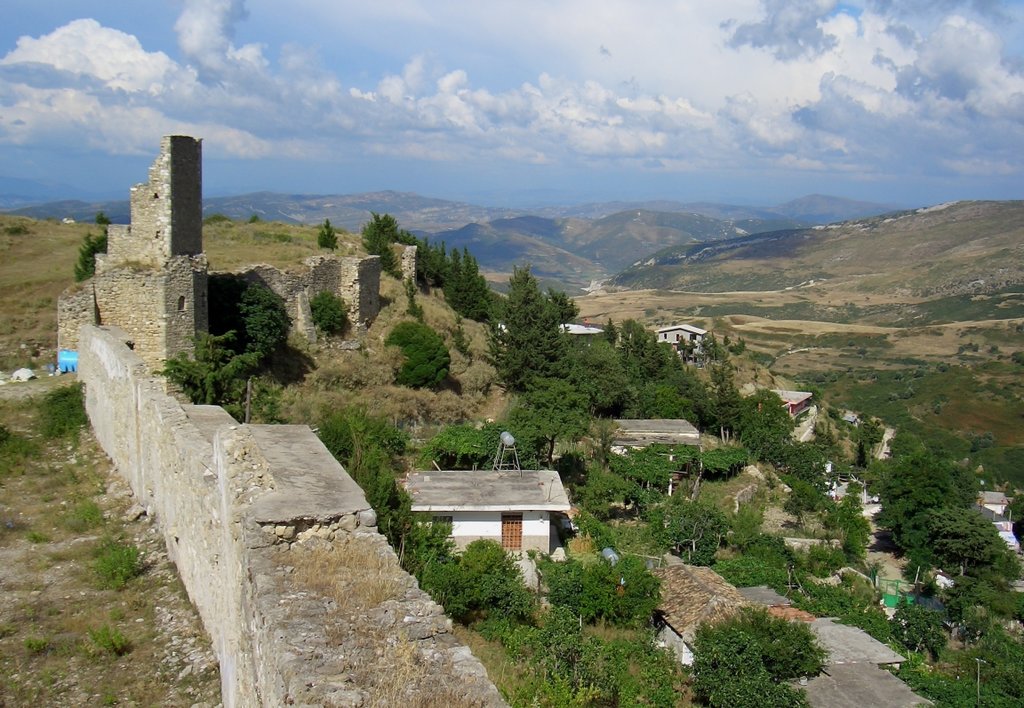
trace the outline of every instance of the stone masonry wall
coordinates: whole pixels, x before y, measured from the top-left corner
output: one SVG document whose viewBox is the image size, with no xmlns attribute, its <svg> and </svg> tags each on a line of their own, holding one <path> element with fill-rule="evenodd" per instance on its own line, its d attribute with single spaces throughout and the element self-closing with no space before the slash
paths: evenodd
<svg viewBox="0 0 1024 708">
<path fill-rule="evenodd" d="M 324 291 L 330 292 L 342 298 L 348 310 L 349 319 L 358 327 L 368 325 L 380 312 L 380 260 L 378 256 L 341 258 L 330 256 L 313 256 L 305 260 L 301 270 L 283 271 L 266 264 L 254 265 L 234 273 L 247 281 L 261 284 L 269 288 L 284 300 L 286 309 L 293 322 L 293 328 L 310 341 L 316 341 L 316 332 L 310 315 L 309 302 L 317 294 Z"/>
<path fill-rule="evenodd" d="M 58 300 L 58 317 L 57 344 L 58 350 L 77 350 L 80 326 L 87 324 L 96 324 L 98 318 L 92 282 L 87 282 L 80 285 L 73 286 L 62 293 Z"/>
<path fill-rule="evenodd" d="M 450 624 L 441 611 L 398 566 L 393 552 L 376 529 L 376 519 L 362 492 L 306 426 L 239 425 L 217 406 L 183 406 L 163 393 L 163 381 L 150 375 L 143 360 L 124 344 L 128 335 L 120 329 L 85 325 L 79 343 L 79 377 L 86 385 L 86 408 L 98 440 L 132 488 L 140 505 L 156 520 L 178 572 L 211 637 L 220 662 L 224 706 L 335 705 L 380 705 L 407 702 L 413 697 L 455 691 L 451 705 L 498 706 L 505 705 L 478 661 L 449 634 Z M 387 562 L 385 583 L 392 591 L 378 606 L 341 613 L 333 601 L 297 581 L 290 564 L 302 553 L 366 545 Z M 396 674 L 387 663 L 398 647 L 413 653 L 404 665 L 420 668 L 399 686 L 402 695 L 381 700 L 378 682 Z"/>
</svg>

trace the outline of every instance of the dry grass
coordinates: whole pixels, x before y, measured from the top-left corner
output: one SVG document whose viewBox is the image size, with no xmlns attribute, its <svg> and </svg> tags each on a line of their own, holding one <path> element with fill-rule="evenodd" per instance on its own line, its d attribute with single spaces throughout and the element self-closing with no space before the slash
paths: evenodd
<svg viewBox="0 0 1024 708">
<path fill-rule="evenodd" d="M 294 578 L 297 583 L 333 600 L 339 611 L 361 611 L 377 607 L 387 601 L 402 598 L 408 588 L 403 574 L 393 553 L 387 545 L 378 539 L 356 536 L 329 544 L 318 544 L 308 549 L 300 546 L 280 554 L 278 561 L 295 567 Z"/>
<path fill-rule="evenodd" d="M 38 448 L 28 464 L 0 473 L 0 585 L 5 599 L 0 604 L 0 705 L 150 705 L 189 706 L 202 701 L 217 702 L 220 690 L 216 664 L 178 679 L 187 661 L 181 644 L 172 649 L 169 642 L 185 639 L 209 653 L 209 644 L 163 550 L 161 536 L 152 533 L 144 519 L 127 525 L 121 518 L 128 503 L 123 482 L 114 478 L 108 461 L 90 434 L 83 433 L 79 442 L 34 440 Z M 147 572 L 120 590 L 100 589 L 94 566 L 96 550 L 104 538 L 119 538 L 143 550 Z M 0 402 L 0 422 L 22 435 L 35 436 L 34 401 L 25 399 Z M 105 650 L 89 637 L 106 629 L 126 639 L 131 650 L 122 657 Z"/>
</svg>

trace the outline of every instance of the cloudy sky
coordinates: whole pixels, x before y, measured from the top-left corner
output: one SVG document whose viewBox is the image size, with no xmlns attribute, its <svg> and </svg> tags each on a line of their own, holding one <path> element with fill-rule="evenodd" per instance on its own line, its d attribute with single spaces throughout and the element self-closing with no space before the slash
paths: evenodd
<svg viewBox="0 0 1024 708">
<path fill-rule="evenodd" d="M 163 134 L 182 133 L 203 137 L 207 195 L 263 190 L 314 193 L 343 193 L 390 189 L 490 204 L 524 204 L 623 198 L 664 198 L 770 205 L 814 192 L 912 206 L 965 198 L 1024 199 L 1024 3 L 1019 0 L 481 0 L 103 0 L 5 0 L 0 33 L 0 177 L 49 180 L 124 197 L 130 184 L 143 180 Z"/>
</svg>

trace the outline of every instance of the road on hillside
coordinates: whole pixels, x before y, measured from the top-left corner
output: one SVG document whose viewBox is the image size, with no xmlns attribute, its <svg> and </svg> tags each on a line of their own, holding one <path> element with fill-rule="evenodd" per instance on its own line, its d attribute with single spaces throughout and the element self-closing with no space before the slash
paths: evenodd
<svg viewBox="0 0 1024 708">
<path fill-rule="evenodd" d="M 891 456 L 890 443 L 896 432 L 894 428 L 886 427 L 884 431 L 882 439 L 877 448 L 875 455 L 876 459 L 887 459 Z"/>
</svg>

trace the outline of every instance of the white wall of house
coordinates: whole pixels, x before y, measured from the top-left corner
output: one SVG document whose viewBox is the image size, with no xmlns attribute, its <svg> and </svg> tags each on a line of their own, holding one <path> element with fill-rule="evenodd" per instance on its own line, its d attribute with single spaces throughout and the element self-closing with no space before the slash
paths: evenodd
<svg viewBox="0 0 1024 708">
<path fill-rule="evenodd" d="M 665 647 L 671 650 L 682 665 L 689 666 L 694 663 L 694 655 L 691 649 L 682 638 L 682 637 L 673 630 L 671 626 L 666 624 L 662 626 L 657 635 L 657 639 L 660 645 Z"/>
<path fill-rule="evenodd" d="M 482 538 L 501 542 L 501 518 L 503 513 L 523 513 L 522 550 L 537 550 L 544 553 L 549 553 L 553 551 L 551 539 L 558 536 L 552 532 L 549 512 L 543 511 L 504 512 L 499 511 L 453 511 L 449 512 L 437 512 L 436 516 L 452 516 L 452 537 L 458 548 L 463 548 L 474 540 Z"/>
</svg>

